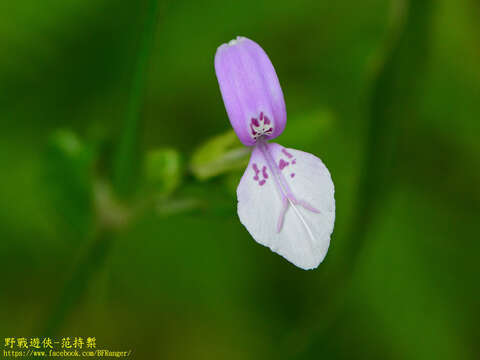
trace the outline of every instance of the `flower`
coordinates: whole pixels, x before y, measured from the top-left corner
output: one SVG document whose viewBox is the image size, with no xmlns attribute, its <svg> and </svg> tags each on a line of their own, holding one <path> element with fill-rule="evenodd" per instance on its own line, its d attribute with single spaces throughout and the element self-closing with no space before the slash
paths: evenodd
<svg viewBox="0 0 480 360">
<path fill-rule="evenodd" d="M 316 268 L 323 260 L 328 250 L 331 235 L 334 225 L 335 213 L 334 187 L 329 171 L 320 159 L 311 154 L 293 149 L 288 149 L 278 144 L 269 142 L 284 131 L 286 124 L 286 109 L 283 94 L 275 70 L 266 53 L 256 42 L 243 37 L 238 38 L 220 46 L 215 54 L 215 69 L 221 92 L 230 122 L 235 132 L 243 144 L 252 148 L 251 158 L 237 189 L 238 206 L 237 210 L 241 222 L 256 241 L 282 256 L 300 268 L 307 269 Z"/>
</svg>

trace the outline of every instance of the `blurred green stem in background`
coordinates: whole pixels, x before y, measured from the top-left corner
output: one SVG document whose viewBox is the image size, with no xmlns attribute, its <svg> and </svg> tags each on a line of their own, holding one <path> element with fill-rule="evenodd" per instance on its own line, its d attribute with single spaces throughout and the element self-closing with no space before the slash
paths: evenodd
<svg viewBox="0 0 480 360">
<path fill-rule="evenodd" d="M 124 122 L 124 126 L 115 156 L 113 167 L 113 182 L 114 188 L 118 195 L 123 197 L 131 195 L 138 180 L 139 167 L 140 163 L 139 144 L 140 117 L 146 80 L 146 75 L 151 52 L 153 46 L 155 33 L 158 17 L 158 0 L 149 0 L 146 17 L 145 26 L 142 36 L 136 65 L 133 76 L 131 92 Z"/>
<path fill-rule="evenodd" d="M 138 182 L 139 167 L 140 161 L 139 142 L 140 116 L 145 85 L 148 65 L 158 18 L 158 0 L 148 0 L 148 5 L 146 12 L 145 26 L 141 35 L 141 40 L 137 59 L 134 71 L 132 85 L 122 133 L 113 162 L 113 194 L 109 184 L 97 181 L 92 185 L 94 189 L 93 200 L 95 205 L 93 210 L 97 220 L 91 225 L 96 229 L 91 232 L 91 240 L 86 242 L 87 248 L 82 258 L 76 265 L 72 274 L 67 281 L 43 329 L 40 329 L 40 333 L 52 336 L 57 333 L 59 329 L 76 305 L 80 303 L 81 299 L 88 287 L 90 281 L 105 263 L 112 245 L 116 229 L 125 226 L 130 218 L 130 211 L 117 201 L 115 195 L 122 197 L 130 197 Z"/>
<path fill-rule="evenodd" d="M 431 30 L 432 0 L 412 1 L 397 0 L 392 2 L 394 11 L 399 13 L 400 18 L 393 23 L 393 34 L 387 40 L 398 38 L 395 46 L 388 52 L 388 45 L 383 64 L 378 73 L 372 89 L 371 99 L 368 105 L 370 119 L 367 130 L 364 166 L 360 178 L 356 205 L 355 218 L 351 228 L 351 233 L 348 240 L 350 252 L 343 270 L 348 271 L 354 266 L 356 257 L 366 240 L 368 231 L 379 205 L 383 202 L 396 182 L 395 170 L 399 161 L 398 154 L 398 146 L 403 127 L 417 118 L 417 105 L 415 100 L 422 79 L 417 76 L 418 72 L 424 75 L 429 51 L 428 44 Z M 410 72 L 412 68 L 418 69 L 416 74 Z M 404 20 L 404 27 L 399 25 Z M 406 16 L 402 15 L 405 10 Z"/>
<path fill-rule="evenodd" d="M 335 277 L 330 273 L 324 281 L 328 282 L 327 288 L 332 289 L 326 300 L 326 304 L 318 309 L 322 315 L 318 317 L 312 316 L 310 322 L 322 317 L 322 323 L 309 324 L 305 329 L 311 329 L 322 334 L 335 324 L 336 317 L 344 303 L 359 255 L 367 240 L 370 229 L 380 205 L 385 201 L 396 182 L 395 169 L 398 162 L 398 145 L 402 130 L 406 123 L 414 121 L 416 114 L 415 94 L 422 80 L 408 71 L 412 68 L 424 69 L 428 55 L 428 39 L 431 27 L 432 1 L 394 0 L 392 4 L 392 17 L 384 45 L 380 49 L 373 68 L 371 92 L 366 104 L 369 120 L 367 124 L 364 161 L 360 176 L 354 214 L 349 234 L 347 233 L 348 251 L 338 264 Z M 311 339 L 311 337 L 294 334 L 295 338 Z"/>
<path fill-rule="evenodd" d="M 111 231 L 105 230 L 99 230 L 95 235 L 93 243 L 89 243 L 89 248 L 81 261 L 77 264 L 73 273 L 63 288 L 57 303 L 54 308 L 44 328 L 39 331 L 46 336 L 54 336 L 58 331 L 64 321 L 75 307 L 81 302 L 82 296 L 88 288 L 91 280 L 94 276 L 102 267 L 105 262 L 112 244 L 112 238 L 114 235 Z"/>
</svg>

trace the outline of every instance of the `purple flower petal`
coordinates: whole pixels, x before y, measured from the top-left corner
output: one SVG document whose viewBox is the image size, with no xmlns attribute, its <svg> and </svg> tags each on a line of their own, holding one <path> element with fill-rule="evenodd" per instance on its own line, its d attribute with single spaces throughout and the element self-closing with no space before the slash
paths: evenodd
<svg viewBox="0 0 480 360">
<path fill-rule="evenodd" d="M 274 68 L 264 50 L 253 41 L 243 37 L 238 38 L 220 46 L 215 54 L 215 70 L 224 102 L 231 124 L 242 143 L 247 146 L 255 145 L 258 138 L 273 139 L 282 133 L 286 124 L 286 109 L 282 91 Z"/>
</svg>

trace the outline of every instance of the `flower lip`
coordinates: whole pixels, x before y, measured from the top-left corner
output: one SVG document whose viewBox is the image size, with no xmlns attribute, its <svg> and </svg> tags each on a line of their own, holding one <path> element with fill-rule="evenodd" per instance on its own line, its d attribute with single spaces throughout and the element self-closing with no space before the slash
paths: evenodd
<svg viewBox="0 0 480 360">
<path fill-rule="evenodd" d="M 257 43 L 247 38 L 239 36 L 229 42 L 221 45 L 217 50 L 215 57 L 215 69 L 221 92 L 230 122 L 237 135 L 244 145 L 249 146 L 255 145 L 258 138 L 273 139 L 283 132 L 286 122 L 286 110 L 283 95 L 275 70 L 266 53 Z"/>
</svg>

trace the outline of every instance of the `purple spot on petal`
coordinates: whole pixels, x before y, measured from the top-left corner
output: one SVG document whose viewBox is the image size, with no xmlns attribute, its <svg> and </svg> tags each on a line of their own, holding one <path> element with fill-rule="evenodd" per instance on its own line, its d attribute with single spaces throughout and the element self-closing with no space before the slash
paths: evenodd
<svg viewBox="0 0 480 360">
<path fill-rule="evenodd" d="M 290 164 L 282 159 L 280 159 L 279 166 L 280 170 L 284 170 L 282 169 L 289 165 Z"/>
<path fill-rule="evenodd" d="M 263 166 L 262 171 L 263 176 L 266 180 L 268 177 L 268 175 L 266 171 L 266 169 L 267 171 L 266 166 Z"/>
<path fill-rule="evenodd" d="M 260 112 L 260 117 L 259 115 L 260 120 L 263 120 L 263 112 Z"/>
<path fill-rule="evenodd" d="M 254 163 L 253 162 L 252 167 L 255 173 L 253 180 L 258 182 L 260 186 L 264 185 L 268 176 L 267 172 L 265 171 L 267 170 L 266 166 L 263 166 L 261 172 L 256 163 Z M 260 180 L 260 173 L 262 173 L 264 179 Z"/>
<path fill-rule="evenodd" d="M 260 169 L 259 171 L 258 167 L 256 163 L 253 163 L 252 165 L 253 171 L 254 169 L 255 174 L 253 178 L 256 181 L 260 180 L 259 179 L 258 174 L 259 176 Z"/>
<path fill-rule="evenodd" d="M 295 158 L 292 162 L 293 165 L 296 164 L 296 160 Z"/>
<path fill-rule="evenodd" d="M 264 116 L 264 124 L 267 125 L 271 123 L 269 118 L 266 116 Z"/>
<path fill-rule="evenodd" d="M 292 173 L 290 174 L 291 178 L 295 177 L 295 173 Z"/>
<path fill-rule="evenodd" d="M 288 152 L 284 147 L 282 150 L 282 151 L 288 158 L 292 158 L 294 156 Z"/>
<path fill-rule="evenodd" d="M 256 127 L 260 127 L 258 126 L 260 125 L 258 120 L 256 118 L 252 118 L 251 120 L 252 124 Z"/>
</svg>

